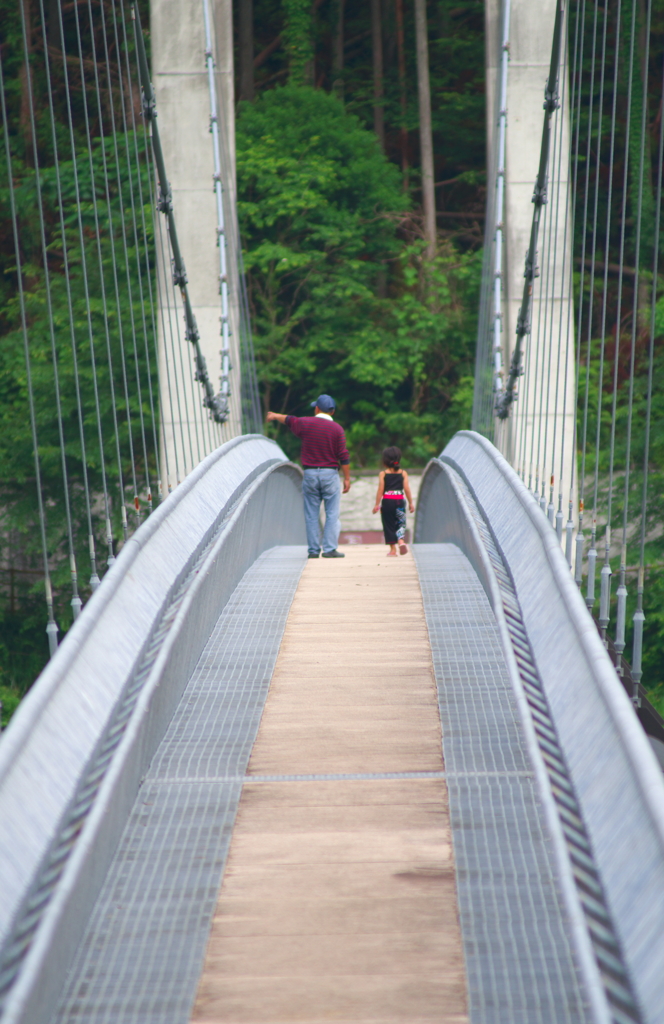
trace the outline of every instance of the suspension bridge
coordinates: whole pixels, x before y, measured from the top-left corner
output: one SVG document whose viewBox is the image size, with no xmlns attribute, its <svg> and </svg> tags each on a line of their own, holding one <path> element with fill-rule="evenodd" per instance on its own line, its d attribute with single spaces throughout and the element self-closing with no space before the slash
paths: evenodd
<svg viewBox="0 0 664 1024">
<path fill-rule="evenodd" d="M 349 545 L 344 561 L 307 560 L 299 469 L 262 433 L 235 205 L 230 5 L 205 1 L 185 9 L 174 49 L 159 26 L 174 13 L 155 3 L 148 58 L 138 10 L 119 1 L 18 5 L 18 36 L 2 50 L 1 95 L 7 236 L 2 242 L 5 278 L 13 285 L 4 321 L 22 367 L 5 425 L 27 424 L 12 437 L 30 496 L 6 486 L 2 498 L 25 521 L 42 560 L 50 660 L 0 739 L 0 1019 L 5 1024 L 364 1021 L 651 1024 L 664 1021 L 664 725 L 644 690 L 644 626 L 651 541 L 658 536 L 650 448 L 661 296 L 662 80 L 653 84 L 651 4 L 560 0 L 535 6 L 511 0 L 487 6 L 489 181 L 472 431 L 460 431 L 424 470 L 410 558 L 389 559 L 375 546 Z M 173 93 L 177 76 L 193 81 L 191 104 Z"/>
</svg>

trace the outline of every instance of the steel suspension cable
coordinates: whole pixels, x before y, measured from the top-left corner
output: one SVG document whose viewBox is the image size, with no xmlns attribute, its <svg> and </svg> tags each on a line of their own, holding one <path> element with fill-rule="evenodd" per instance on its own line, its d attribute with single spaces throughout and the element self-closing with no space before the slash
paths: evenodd
<svg viewBox="0 0 664 1024">
<path fill-rule="evenodd" d="M 585 178 L 581 224 L 581 247 L 579 293 L 576 328 L 576 346 L 573 443 L 570 469 L 568 530 L 572 515 L 572 509 L 577 452 L 577 429 L 579 394 L 579 383 L 581 368 L 581 346 L 584 300 L 585 262 L 588 215 L 590 161 L 592 127 L 598 7 L 599 0 L 595 0 L 593 22 L 588 110 L 588 121 L 585 166 Z M 573 247 L 577 220 L 576 215 L 578 180 L 578 168 L 580 148 L 581 108 L 583 73 L 583 52 L 575 72 L 578 76 L 577 105 L 575 120 L 574 173 L 572 214 L 573 218 L 572 241 Z M 578 522 L 575 567 L 577 573 L 582 564 L 584 543 L 583 528 L 583 500 L 579 494 Z M 572 327 L 571 306 L 568 321 L 568 330 Z M 585 20 L 585 0 L 584 1 L 584 22 Z"/>
<path fill-rule="evenodd" d="M 568 198 L 570 186 L 572 191 L 571 218 L 571 237 L 570 248 L 573 252 L 576 226 L 576 199 L 578 183 L 578 161 L 580 146 L 581 103 L 583 80 L 583 61 L 585 46 L 585 32 L 586 0 L 582 0 L 582 12 L 579 43 L 579 13 L 577 4 L 573 66 L 573 85 L 570 109 L 572 116 L 576 107 L 576 119 L 571 159 L 573 174 L 571 185 L 568 177 Z M 576 356 L 574 368 L 573 422 L 570 467 L 570 483 L 565 551 L 568 564 L 572 568 L 573 512 L 573 495 L 577 450 L 578 377 L 579 372 L 581 335 L 577 330 L 575 350 Z M 567 383 L 569 347 L 569 336 L 574 327 L 572 266 L 570 264 L 569 275 L 570 294 L 568 303 L 565 378 Z M 591 58 L 591 72 L 589 114 L 589 138 L 592 113 L 592 100 L 594 80 L 597 2 L 593 30 L 593 42 Z M 585 253 L 585 235 L 587 223 L 587 191 L 586 187 L 582 233 L 583 245 L 582 266 Z M 564 445 L 561 450 L 560 473 L 559 477 L 561 490 L 563 486 Z M 563 408 L 563 433 L 565 419 L 567 391 L 566 386 Z M 581 297 L 583 286 L 583 272 L 582 268 L 580 290 Z M 580 525 L 583 515 L 580 511 Z M 568 214 L 566 209 L 566 226 Z"/>
<path fill-rule="evenodd" d="M 6 105 L 2 60 L 0 52 L 0 105 L 2 109 L 2 119 L 7 167 L 12 232 L 15 252 L 20 314 L 28 396 L 28 403 L 35 472 L 40 536 L 42 554 L 47 612 L 47 624 L 46 628 L 50 655 L 54 655 L 57 649 L 58 628 L 54 617 L 53 596 L 51 583 L 46 530 L 46 524 L 40 465 L 37 427 L 32 379 L 30 350 L 24 289 L 13 175 L 13 170 Z M 26 77 L 30 78 L 30 69 L 28 65 Z"/>
<path fill-rule="evenodd" d="M 125 355 L 125 348 L 121 296 L 118 277 L 113 211 L 110 190 L 110 178 L 106 154 L 104 123 L 96 48 L 94 40 L 94 23 L 92 0 L 87 0 L 90 30 L 92 41 L 92 61 L 100 136 L 100 144 L 99 149 L 102 161 L 103 185 L 108 217 L 108 236 L 111 252 L 112 281 L 114 287 L 121 370 L 126 412 L 128 443 L 135 508 L 138 500 L 138 494 L 131 414 Z M 128 526 L 124 490 L 123 488 L 121 512 L 124 540 L 128 540 Z M 106 329 L 107 351 L 112 380 L 112 361 L 110 330 Z M 109 79 L 109 106 L 112 112 L 113 105 L 111 85 Z M 122 201 L 120 197 L 120 219 L 123 223 Z M 120 441 L 118 432 L 118 453 Z M 103 4 L 101 4 L 102 15 L 103 19 Z M 104 272 L 100 266 L 100 273 Z M 129 301 L 131 307 L 131 295 Z"/>
<path fill-rule="evenodd" d="M 581 452 L 581 468 L 579 478 L 579 522 L 575 558 L 575 581 L 581 588 L 583 569 L 584 543 L 583 523 L 585 508 L 585 481 L 588 426 L 588 412 L 591 356 L 592 352 L 592 333 L 599 194 L 599 173 L 601 162 L 601 152 L 603 117 L 604 82 L 608 13 L 605 6 L 603 22 L 597 124 L 597 139 L 594 190 L 591 253 L 589 281 L 588 322 L 588 339 L 586 359 Z M 581 372 L 581 351 L 583 328 L 583 286 L 584 278 L 592 145 L 592 119 L 595 73 L 595 65 L 599 0 L 595 0 L 595 10 L 593 22 L 593 41 L 586 161 L 582 234 L 581 280 L 577 328 L 578 343 L 577 356 L 577 399 L 575 406 L 578 415 L 578 400 Z M 591 523 L 591 546 L 588 558 L 592 560 L 593 591 L 596 555 L 595 544 L 596 528 L 594 519 Z M 570 482 L 570 499 L 573 491 L 573 477 Z"/>
<path fill-rule="evenodd" d="M 157 328 L 155 318 L 147 227 L 145 217 L 143 189 L 134 104 L 134 96 L 129 55 L 129 43 L 126 25 L 124 3 L 120 2 L 119 6 L 122 29 L 122 38 L 129 97 L 129 105 L 136 177 L 136 187 L 138 194 L 138 207 L 140 211 L 142 242 L 145 254 L 145 274 L 147 282 L 149 307 L 152 331 L 155 348 L 157 379 L 159 374 L 157 342 Z M 143 273 L 138 232 L 138 225 L 134 207 L 134 190 L 133 181 L 130 174 L 129 186 L 132 209 L 132 219 L 136 252 L 136 269 L 138 280 L 146 366 L 149 404 L 154 448 L 157 470 L 157 502 L 163 497 L 160 468 L 159 447 L 157 432 L 157 422 L 153 392 L 150 353 L 147 324 L 145 314 L 145 298 L 143 288 Z M 163 447 L 167 479 L 169 476 L 168 453 L 164 435 Z M 127 133 L 126 113 L 123 104 L 123 122 L 126 137 Z M 127 144 L 127 157 L 128 167 L 132 166 Z M 115 0 L 112 0 L 114 19 L 115 17 Z M 147 164 L 149 176 L 150 161 Z"/>
<path fill-rule="evenodd" d="M 598 375 L 596 435 L 595 440 L 595 462 L 593 504 L 593 524 L 596 522 L 598 511 L 599 467 L 604 366 L 605 360 L 607 303 L 608 299 L 608 276 L 613 184 L 613 175 L 615 148 L 616 120 L 618 97 L 618 84 L 620 61 L 621 8 L 622 0 L 617 0 L 615 52 L 609 156 L 609 165 L 606 228 L 606 240 L 603 283 L 600 341 L 600 359 Z M 604 566 L 600 583 L 600 602 L 605 608 L 608 617 L 609 583 Z M 608 536 L 605 540 L 607 548 L 610 541 L 610 522 L 607 522 Z M 589 571 L 587 604 L 590 600 L 591 579 Z M 607 573 L 610 575 L 610 566 Z"/>
<path fill-rule="evenodd" d="M 551 367 L 553 352 L 553 337 L 549 327 L 549 314 L 552 322 L 556 279 L 558 209 L 558 201 L 555 202 L 555 212 L 552 211 L 549 217 L 546 260 L 547 276 L 545 295 L 543 336 L 547 352 L 546 397 L 544 419 L 543 464 L 541 506 L 546 512 L 549 520 L 553 526 L 553 481 L 551 473 L 549 477 L 549 498 L 548 507 L 546 502 L 545 477 L 548 464 L 548 453 L 551 387 Z M 552 155 L 551 164 L 553 171 L 550 179 L 555 180 L 556 201 L 559 197 L 559 175 L 555 175 L 556 161 L 562 141 L 559 134 L 559 128 L 562 123 L 560 115 L 560 104 L 558 103 L 554 114 Z M 551 296 L 549 305 L 549 282 L 551 286 Z M 550 257 L 553 243 L 553 258 Z"/>
<path fill-rule="evenodd" d="M 527 434 L 528 412 L 530 407 L 531 393 L 531 369 L 529 365 L 525 370 L 523 385 L 521 389 L 520 400 L 520 406 L 518 410 L 516 456 L 517 466 L 521 465 L 520 475 L 525 484 L 527 457 L 526 451 L 527 443 Z"/>
<path fill-rule="evenodd" d="M 636 16 L 636 6 L 637 0 L 633 0 L 628 72 L 628 90 L 626 116 L 622 203 L 621 208 L 619 262 L 613 376 L 612 410 L 610 438 L 608 499 L 607 504 L 607 533 L 605 537 L 605 561 L 602 570 L 602 581 L 604 585 L 601 592 L 602 603 L 599 619 L 603 637 L 605 636 L 610 614 L 610 582 L 611 578 L 610 557 L 610 543 L 614 480 L 616 423 L 621 326 L 623 281 L 629 165 L 629 147 L 628 143 L 631 126 L 633 72 Z"/>
<path fill-rule="evenodd" d="M 566 162 L 566 174 L 567 186 L 565 190 L 563 238 L 562 243 L 563 252 L 560 288 L 560 307 L 558 333 L 558 349 L 554 429 L 551 472 L 554 476 L 558 428 L 558 418 L 563 327 L 565 327 L 565 355 L 564 364 L 562 410 L 560 417 L 560 462 L 558 478 L 558 507 L 556 513 L 556 530 L 559 542 L 562 542 L 563 518 L 562 506 L 563 498 L 563 483 L 570 344 L 570 333 L 572 326 L 571 314 L 573 299 L 571 267 L 568 263 L 568 238 L 571 228 L 570 251 L 573 245 L 574 233 L 574 217 L 570 205 L 571 190 L 576 188 L 576 176 L 572 174 L 572 152 L 568 151 Z M 577 21 L 573 59 L 572 87 L 570 101 L 570 117 L 575 105 L 577 84 L 580 92 L 581 75 L 576 76 L 577 56 L 583 62 L 583 38 L 581 42 L 580 55 L 577 51 L 578 37 L 578 25 Z M 566 559 L 570 568 L 572 563 L 571 547 L 573 526 L 571 502 L 568 511 L 565 549 Z M 568 65 L 568 34 L 564 33 L 565 65 L 567 69 L 563 85 L 563 97 L 570 77 Z M 564 114 L 561 112 L 561 152 L 558 169 L 562 169 L 562 142 L 564 135 Z M 575 457 L 575 430 L 572 434 L 571 462 Z M 564 308 L 566 289 L 567 293 L 567 315 L 565 323 Z M 585 0 L 583 6 L 583 27 L 585 27 Z M 559 188 L 563 181 L 559 175 Z M 565 108 L 563 99 L 562 108 L 563 113 Z"/>
<path fill-rule="evenodd" d="M 109 385 L 111 400 L 111 410 L 114 429 L 116 457 L 118 469 L 118 485 L 120 498 L 121 516 L 124 537 L 127 538 L 127 525 L 118 421 L 109 327 L 109 321 L 104 274 L 104 268 L 101 241 L 101 232 L 96 191 L 96 184 L 88 106 L 82 40 L 78 4 L 74 4 L 74 11 L 82 91 L 82 102 L 91 184 L 91 194 L 94 222 L 98 267 L 109 373 Z M 110 557 L 114 558 L 112 532 L 109 532 Z M 112 224 L 109 210 L 110 233 L 112 236 Z M 102 136 L 101 149 L 104 154 L 104 142 Z M 63 58 L 66 62 L 66 55 L 63 47 Z M 107 527 L 111 527 L 109 516 Z M 106 456 L 102 450 L 102 460 Z"/>
<path fill-rule="evenodd" d="M 559 286 L 560 295 L 559 327 L 556 360 L 556 371 L 550 473 L 550 522 L 554 523 L 554 506 L 553 502 L 558 418 L 562 335 L 562 306 L 565 282 L 564 275 L 566 259 L 567 221 L 563 230 L 563 247 L 562 262 Z M 558 127 L 558 143 L 555 204 L 554 253 L 554 281 L 552 289 L 551 310 L 551 349 L 553 349 L 553 340 L 555 317 L 555 304 L 556 272 L 558 260 L 558 249 L 561 179 L 564 133 L 564 114 L 568 74 L 564 73 L 562 77 L 561 96 L 561 105 L 557 113 Z M 562 494 L 560 498 L 559 514 L 555 516 L 556 526 L 559 542 L 562 537 Z M 561 66 L 567 68 L 567 50 L 568 34 L 566 30 L 563 35 Z M 565 190 L 567 203 L 569 195 L 569 187 Z"/>
<path fill-rule="evenodd" d="M 635 243 L 635 270 L 633 295 L 627 425 L 624 479 L 622 536 L 619 586 L 617 593 L 616 628 L 615 648 L 618 654 L 617 668 L 621 675 L 621 656 L 625 646 L 626 605 L 627 598 L 626 579 L 627 547 L 627 536 L 629 509 L 629 495 L 635 366 L 641 255 L 644 165 L 645 156 L 647 95 L 651 16 L 652 9 L 651 0 L 647 4 L 645 43 L 643 96 L 640 131 L 640 157 L 639 161 Z M 638 701 L 638 687 L 632 695 L 633 699 Z M 629 136 L 626 135 L 626 151 L 629 145 Z M 633 19 L 633 34 L 636 29 L 636 23 Z M 636 12 L 636 3 L 634 3 L 634 19 Z"/>
<path fill-rule="evenodd" d="M 543 483 L 545 474 L 542 468 L 542 458 L 541 445 L 542 439 L 543 401 L 545 374 L 545 360 L 546 348 L 542 325 L 544 306 L 543 298 L 548 288 L 549 261 L 542 258 L 542 268 L 538 275 L 539 285 L 539 291 L 537 307 L 538 312 L 535 350 L 536 356 L 536 365 L 541 358 L 540 376 L 536 383 L 537 391 L 536 400 L 538 404 L 537 445 L 535 483 L 535 496 L 537 501 L 541 506 L 540 493 L 540 478 Z M 548 240 L 548 232 L 549 208 L 547 203 L 544 207 L 542 214 L 541 234 L 543 247 L 543 252 Z M 535 290 L 535 281 L 533 281 L 533 293 Z"/>
<path fill-rule="evenodd" d="M 67 465 L 57 347 L 56 343 L 51 285 L 41 180 L 32 84 L 25 13 L 24 6 L 20 5 L 23 53 L 26 69 L 26 88 L 29 113 L 31 144 L 34 170 L 41 253 L 43 262 L 46 305 L 54 380 L 54 389 L 63 490 L 72 593 L 71 605 L 74 619 L 78 618 L 82 605 L 78 590 L 78 582 L 70 500 L 70 486 Z"/>
<path fill-rule="evenodd" d="M 530 436 L 530 468 L 535 467 L 535 481 L 532 490 L 533 497 L 539 504 L 539 488 L 540 468 L 539 463 L 541 439 L 541 387 L 539 383 L 540 379 L 540 349 L 539 338 L 541 333 L 542 299 L 543 280 L 539 268 L 535 268 L 533 279 L 533 311 L 537 308 L 536 342 L 534 346 L 535 354 L 535 363 L 534 368 L 531 372 L 533 383 L 533 421 Z M 547 207 L 545 206 L 543 212 L 541 229 L 543 239 L 545 237 L 547 222 Z M 535 451 L 535 437 L 537 433 L 537 451 Z"/>
<path fill-rule="evenodd" d="M 120 211 L 121 233 L 126 274 L 131 336 L 135 375 L 138 411 L 147 498 L 148 514 L 152 509 L 152 488 L 150 483 L 148 453 L 143 408 L 143 400 L 134 309 L 134 297 L 132 291 L 132 275 L 130 271 L 129 248 L 125 220 L 125 205 L 114 109 L 112 101 L 109 105 Z M 136 214 L 131 177 L 131 160 L 127 127 L 121 57 L 121 48 L 114 0 L 111 1 L 113 33 L 118 65 L 118 84 L 129 188 L 128 189 L 135 245 L 137 248 Z M 100 7 L 102 31 L 106 63 L 109 94 L 112 100 L 111 68 L 104 7 L 103 2 Z M 140 499 L 135 491 L 134 501 L 136 521 L 140 525 Z M 137 266 L 137 274 L 141 304 L 141 316 L 143 320 L 142 285 L 140 281 L 140 271 Z"/>
<path fill-rule="evenodd" d="M 187 332 L 186 325 L 186 313 L 184 318 L 185 324 L 185 345 L 182 344 L 182 336 L 180 332 L 180 319 L 176 311 L 176 322 L 178 341 L 177 352 L 187 411 L 187 419 L 189 431 L 190 445 L 192 434 L 195 440 L 196 456 L 195 458 L 193 446 L 190 451 L 191 461 L 189 471 L 201 460 L 201 447 L 199 418 L 197 414 L 197 401 L 191 364 L 186 351 Z M 171 233 L 167 222 L 165 235 L 169 261 L 169 265 L 173 268 L 174 258 Z M 174 310 L 177 311 L 177 293 L 174 288 L 173 295 L 173 302 Z M 193 431 L 190 429 L 193 422 Z"/>
<path fill-rule="evenodd" d="M 248 295 L 237 213 L 235 219 L 235 227 L 237 264 L 240 287 L 240 325 L 242 333 L 241 343 L 245 358 L 241 370 L 242 408 L 241 432 L 262 433 L 262 420 L 258 388 Z M 489 411 L 489 420 L 493 419 Z"/>
<path fill-rule="evenodd" d="M 656 333 L 655 323 L 657 308 L 660 233 L 662 205 L 662 183 L 664 159 L 664 117 L 660 116 L 657 183 L 655 209 L 651 306 L 650 313 L 644 450 L 643 459 L 643 476 L 640 513 L 641 517 L 639 543 L 639 560 L 637 590 L 637 604 L 633 619 L 633 635 L 632 676 L 637 691 L 636 696 L 638 701 L 638 685 L 642 676 L 643 631 L 645 619 L 643 604 L 645 585 L 645 554 L 648 487 L 654 365 L 654 345 Z M 660 110 L 664 114 L 664 67 L 663 65 Z"/>
<path fill-rule="evenodd" d="M 181 414 L 179 381 L 176 374 L 173 388 L 171 381 L 170 363 L 168 358 L 167 341 L 169 337 L 173 356 L 173 367 L 175 371 L 173 326 L 168 295 L 168 273 L 165 262 L 165 251 L 161 228 L 161 219 L 157 216 L 153 221 L 155 232 L 155 277 L 157 297 L 163 342 L 163 359 L 166 372 L 166 389 L 170 410 L 176 487 L 181 482 L 180 465 L 177 440 L 175 433 L 175 419 L 173 403 L 173 393 L 175 392 L 183 458 L 185 449 L 183 418 Z M 153 157 L 153 150 L 149 134 L 149 120 L 142 115 L 143 152 L 148 172 L 147 180 L 150 209 L 155 213 L 159 212 L 154 189 L 157 184 L 157 175 Z M 168 445 L 162 407 L 160 415 L 167 473 L 167 486 L 170 493 L 172 487 L 168 470 Z M 139 70 L 138 63 L 137 26 L 132 13 L 134 46 L 137 74 Z M 158 334 L 155 329 L 154 335 L 155 359 L 159 369 L 160 359 Z M 148 263 L 148 282 L 152 281 Z M 168 315 L 168 331 L 166 325 L 165 308 Z M 130 84 L 133 79 L 129 76 Z M 160 393 L 160 407 L 162 401 Z"/>
<path fill-rule="evenodd" d="M 187 396 L 185 388 L 184 375 L 178 372 L 176 357 L 176 337 L 177 339 L 177 350 L 180 354 L 180 366 L 182 370 L 181 349 L 182 345 L 175 296 L 173 294 L 173 307 L 171 311 L 171 291 L 169 285 L 170 255 L 167 242 L 164 238 L 161 218 L 157 217 L 156 221 L 159 240 L 157 248 L 161 261 L 161 273 L 157 279 L 161 300 L 160 305 L 168 322 L 173 373 L 175 382 L 176 400 L 180 429 L 183 476 L 187 475 L 187 460 L 184 431 L 186 423 L 186 429 L 190 455 L 190 464 L 193 468 L 194 461 L 191 432 L 191 421 L 188 413 Z M 173 435 L 175 438 L 175 421 L 173 421 Z M 177 484 L 182 482 L 178 476 Z M 184 417 L 182 410 L 184 404 Z"/>
<path fill-rule="evenodd" d="M 88 534 L 88 547 L 91 564 L 90 587 L 95 591 L 100 581 L 97 572 L 95 542 L 92 520 L 92 509 L 88 470 L 83 408 L 82 403 L 74 310 L 70 277 L 69 259 L 62 187 L 59 161 L 58 146 L 49 53 L 47 45 L 44 52 L 46 79 L 51 131 L 51 144 L 53 149 L 60 232 L 62 247 L 65 285 L 70 333 L 79 434 L 83 480 L 83 486 Z M 43 39 L 47 38 L 44 0 L 40 0 L 40 16 Z"/>
<path fill-rule="evenodd" d="M 105 536 L 108 552 L 107 565 L 111 565 L 114 560 L 113 541 L 106 467 L 104 438 L 95 350 L 95 343 L 92 319 L 92 307 L 90 294 L 84 229 L 77 154 L 74 132 L 74 125 L 62 10 L 61 5 L 57 4 L 58 28 L 62 59 L 69 141 L 70 145 L 79 243 L 81 255 L 81 269 L 84 292 L 86 316 L 94 398 L 104 509 Z M 90 582 L 94 589 L 95 583 L 96 556 L 93 530 L 89 537 L 90 556 L 93 569 Z"/>
<path fill-rule="evenodd" d="M 239 256 L 243 341 L 243 345 L 246 352 L 241 371 L 241 386 L 243 390 L 243 396 L 241 430 L 244 432 L 261 434 L 263 430 L 257 379 L 254 347 L 249 308 L 247 289 L 241 250 Z M 488 419 L 492 420 L 489 409 Z"/>
<path fill-rule="evenodd" d="M 532 481 L 533 459 L 535 428 L 535 405 L 542 393 L 534 389 L 533 400 L 533 421 L 530 433 L 530 456 L 528 461 L 526 454 L 527 440 L 527 413 L 530 404 L 531 378 L 536 383 L 537 379 L 542 335 L 542 291 L 546 291 L 544 281 L 541 275 L 541 271 L 537 268 L 533 272 L 532 299 L 533 311 L 536 305 L 538 312 L 535 351 L 535 360 L 534 375 L 529 366 L 524 374 L 525 378 L 522 390 L 522 400 L 519 412 L 520 428 L 519 448 L 523 462 L 523 478 L 525 483 L 525 463 L 529 461 L 529 476 L 528 488 L 531 489 Z M 546 241 L 548 234 L 548 227 L 547 208 L 545 205 L 541 230 L 541 237 Z M 541 401 L 539 402 L 539 432 L 541 441 Z M 535 298 L 536 279 L 539 279 L 539 298 Z M 539 477 L 539 468 L 537 468 L 535 490 L 538 491 Z M 549 264 L 547 260 L 544 272 L 548 281 Z M 539 461 L 539 446 L 538 448 L 538 463 Z"/>
<path fill-rule="evenodd" d="M 541 492 L 539 496 L 539 503 L 542 511 L 547 512 L 546 493 L 546 477 L 550 397 L 552 345 L 552 339 L 549 335 L 549 291 L 551 286 L 552 302 L 555 285 L 555 266 L 556 246 L 552 257 L 552 240 L 556 238 L 556 230 L 557 220 L 554 216 L 552 204 L 548 200 L 552 181 L 556 179 L 555 170 L 559 139 L 558 132 L 560 121 L 558 116 L 559 102 L 557 76 L 555 103 L 549 123 L 549 138 L 553 138 L 551 157 L 547 162 L 544 180 L 545 195 L 544 199 L 545 203 L 542 228 L 542 252 L 537 337 L 536 347 L 542 350 L 541 384 L 539 395 L 540 408 L 538 434 L 538 465 L 541 469 Z M 560 16 L 561 20 L 560 32 L 562 32 L 564 13 Z M 560 50 L 559 48 L 557 74 L 560 67 Z M 553 173 L 549 174 L 548 167 L 553 167 Z M 552 505 L 549 519 L 552 521 Z M 540 443 L 541 445 L 541 465 L 540 462 Z M 564 11 L 561 4 L 559 10 Z"/>
<path fill-rule="evenodd" d="M 167 392 L 171 417 L 171 428 L 177 487 L 181 481 L 177 439 L 175 435 L 175 418 L 173 404 L 173 395 L 175 391 L 182 452 L 184 458 L 184 425 L 181 411 L 179 383 L 176 375 L 174 388 L 171 383 L 170 362 L 167 347 L 167 341 L 169 337 L 174 374 L 175 368 L 173 327 L 168 298 L 168 287 L 163 282 L 167 273 L 165 265 L 164 244 L 161 234 L 161 219 L 156 218 L 155 223 L 156 229 L 155 238 L 157 298 L 162 330 L 164 363 L 166 371 Z M 152 182 L 150 177 L 150 188 L 151 210 L 156 211 Z M 172 488 L 169 477 L 168 485 L 169 493 Z M 165 450 L 168 450 L 168 443 L 164 440 Z M 166 318 L 168 318 L 168 331 L 166 324 Z M 157 350 L 157 361 L 160 354 Z"/>
</svg>

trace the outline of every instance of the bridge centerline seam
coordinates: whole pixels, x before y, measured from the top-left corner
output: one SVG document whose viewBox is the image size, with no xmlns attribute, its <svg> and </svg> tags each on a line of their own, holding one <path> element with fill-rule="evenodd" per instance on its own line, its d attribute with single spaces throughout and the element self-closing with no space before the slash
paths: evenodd
<svg viewBox="0 0 664 1024">
<path fill-rule="evenodd" d="M 229 775 L 225 776 L 168 777 L 149 780 L 151 785 L 167 784 L 172 785 L 183 784 L 218 784 L 232 782 L 248 783 L 316 781 L 393 780 L 407 781 L 411 779 L 416 780 L 477 777 L 486 778 L 497 777 L 504 778 L 508 777 L 533 778 L 535 773 L 528 771 L 484 771 L 420 772 L 353 773 L 293 774 L 294 775 L 283 774 L 248 776 Z"/>
</svg>

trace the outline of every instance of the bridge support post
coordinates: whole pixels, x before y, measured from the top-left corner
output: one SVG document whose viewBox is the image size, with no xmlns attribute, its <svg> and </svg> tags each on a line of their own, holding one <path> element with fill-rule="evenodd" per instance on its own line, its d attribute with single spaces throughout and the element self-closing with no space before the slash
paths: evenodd
<svg viewBox="0 0 664 1024">
<path fill-rule="evenodd" d="M 164 158 L 172 190 L 176 223 L 202 348 L 213 384 L 217 391 L 221 369 L 221 309 L 212 141 L 210 133 L 210 106 L 205 56 L 205 32 L 202 0 L 182 0 L 177 5 L 164 0 L 150 0 L 152 74 Z M 239 330 L 235 218 L 235 159 L 232 0 L 214 0 L 211 6 L 215 28 L 215 62 L 222 151 L 222 176 L 226 209 L 228 267 L 235 280 L 229 282 L 231 373 L 231 416 L 220 430 L 209 423 L 199 387 L 191 378 L 193 347 L 185 340 L 180 313 L 175 311 L 168 264 L 160 266 L 162 306 L 159 317 L 162 436 L 162 479 L 172 487 L 182 480 L 207 453 L 223 441 L 241 433 Z M 176 380 L 180 391 L 180 401 L 175 400 Z"/>
<path fill-rule="evenodd" d="M 562 128 L 550 153 L 548 201 L 544 231 L 540 233 L 538 263 L 550 267 L 537 284 L 546 292 L 533 311 L 531 333 L 526 342 L 518 399 L 506 420 L 494 420 L 494 443 L 534 490 L 536 481 L 545 506 L 552 502 L 557 510 L 561 493 L 563 509 L 571 499 L 576 510 L 576 493 L 569 493 L 574 449 L 575 391 L 575 350 L 572 293 L 572 250 L 571 205 L 567 196 L 570 154 L 568 55 L 563 42 L 560 83 Z M 523 285 L 524 261 L 528 246 L 533 212 L 532 195 L 539 162 L 545 84 L 548 76 L 557 0 L 545 0 L 535 5 L 526 0 L 511 0 L 507 94 L 504 233 L 506 249 L 503 271 L 503 366 L 508 367 L 514 346 Z M 505 0 L 485 0 L 488 167 L 496 167 L 501 31 Z M 554 489 L 550 492 L 550 476 L 554 476 Z"/>
</svg>

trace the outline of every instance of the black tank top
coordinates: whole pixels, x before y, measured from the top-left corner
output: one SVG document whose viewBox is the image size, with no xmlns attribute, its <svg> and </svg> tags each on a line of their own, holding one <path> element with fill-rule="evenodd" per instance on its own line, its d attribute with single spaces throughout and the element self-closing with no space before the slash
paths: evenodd
<svg viewBox="0 0 664 1024">
<path fill-rule="evenodd" d="M 403 497 L 403 474 L 396 472 L 386 472 L 384 479 L 384 495 L 387 496 L 389 492 L 397 492 L 393 497 Z"/>
</svg>

